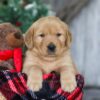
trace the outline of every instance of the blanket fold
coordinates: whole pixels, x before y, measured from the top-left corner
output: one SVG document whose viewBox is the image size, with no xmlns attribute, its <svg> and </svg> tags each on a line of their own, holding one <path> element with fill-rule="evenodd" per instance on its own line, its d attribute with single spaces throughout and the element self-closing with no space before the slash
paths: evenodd
<svg viewBox="0 0 100 100">
<path fill-rule="evenodd" d="M 61 89 L 60 80 L 59 82 L 60 77 L 55 73 L 47 74 L 43 76 L 44 80 L 43 82 L 43 86 L 41 90 L 37 92 L 34 92 L 29 89 L 26 84 L 27 80 L 27 78 L 26 74 L 19 72 L 4 71 L 0 71 L 0 91 L 7 100 L 82 100 L 83 92 L 82 90 L 84 85 L 84 79 L 80 74 L 76 75 L 77 86 L 75 90 L 71 93 L 65 92 Z"/>
</svg>

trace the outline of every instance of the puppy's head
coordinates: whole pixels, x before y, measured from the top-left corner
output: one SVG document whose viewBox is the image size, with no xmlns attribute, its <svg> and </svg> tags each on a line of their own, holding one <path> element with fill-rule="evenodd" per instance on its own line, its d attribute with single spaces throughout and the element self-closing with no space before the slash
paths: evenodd
<svg viewBox="0 0 100 100">
<path fill-rule="evenodd" d="M 39 54 L 39 55 L 44 56 L 51 57 L 55 57 L 61 55 L 62 55 L 62 54 L 66 49 L 70 48 L 71 42 L 71 34 L 68 29 L 68 26 L 58 18 L 57 17 L 49 16 L 50 17 L 45 17 L 41 18 L 32 25 L 26 33 L 25 37 L 25 41 L 26 45 L 28 48 L 28 49 L 33 50 Z"/>
</svg>

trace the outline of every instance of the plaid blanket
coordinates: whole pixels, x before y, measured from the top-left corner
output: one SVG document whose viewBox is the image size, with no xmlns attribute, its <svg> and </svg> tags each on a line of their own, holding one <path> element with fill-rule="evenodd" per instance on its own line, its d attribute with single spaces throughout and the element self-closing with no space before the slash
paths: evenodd
<svg viewBox="0 0 100 100">
<path fill-rule="evenodd" d="M 54 73 L 48 74 L 49 75 L 44 75 L 43 87 L 42 88 L 39 92 L 34 92 L 29 89 L 26 84 L 27 80 L 27 76 L 23 73 L 19 72 L 1 71 L 0 72 L 0 91 L 4 96 L 8 100 L 82 100 L 82 96 L 83 94 L 82 90 L 84 82 L 84 80 L 82 76 L 80 75 L 76 75 L 77 86 L 75 90 L 71 93 L 65 92 L 59 87 L 61 87 L 60 84 L 59 79 L 60 77 Z"/>
</svg>

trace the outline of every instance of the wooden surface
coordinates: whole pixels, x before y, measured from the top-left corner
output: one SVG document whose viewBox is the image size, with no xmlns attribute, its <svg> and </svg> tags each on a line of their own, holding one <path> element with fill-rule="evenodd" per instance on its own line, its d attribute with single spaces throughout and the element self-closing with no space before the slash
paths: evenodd
<svg viewBox="0 0 100 100">
<path fill-rule="evenodd" d="M 82 9 L 84 7 L 89 3 L 89 0 L 73 0 L 73 2 L 69 5 L 67 5 L 62 9 L 58 12 L 57 13 L 58 18 L 59 17 L 64 21 L 68 23 L 69 23 L 73 20 L 72 19 L 76 17 L 77 15 Z"/>
<path fill-rule="evenodd" d="M 86 7 L 82 9 L 82 10 L 76 17 L 72 22 L 70 25 L 70 29 L 73 35 L 73 40 L 72 51 L 75 63 L 76 63 L 77 67 L 79 70 L 84 76 L 85 80 L 85 84 L 88 85 L 93 85 L 100 86 L 100 0 L 91 0 L 91 3 Z"/>
</svg>

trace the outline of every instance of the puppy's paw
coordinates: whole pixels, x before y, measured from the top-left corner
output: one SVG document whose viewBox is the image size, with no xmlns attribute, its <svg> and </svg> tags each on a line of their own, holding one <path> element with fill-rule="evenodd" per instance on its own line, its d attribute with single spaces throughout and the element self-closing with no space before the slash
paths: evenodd
<svg viewBox="0 0 100 100">
<path fill-rule="evenodd" d="M 38 80 L 31 80 L 33 81 L 28 81 L 27 86 L 28 84 L 29 89 L 31 89 L 31 90 L 36 92 L 40 90 L 42 87 L 42 81 Z"/>
<path fill-rule="evenodd" d="M 65 79 L 61 79 L 61 86 L 63 90 L 67 92 L 71 92 L 75 89 L 77 85 L 76 80 L 74 74 L 73 76 L 64 78 Z"/>
</svg>

